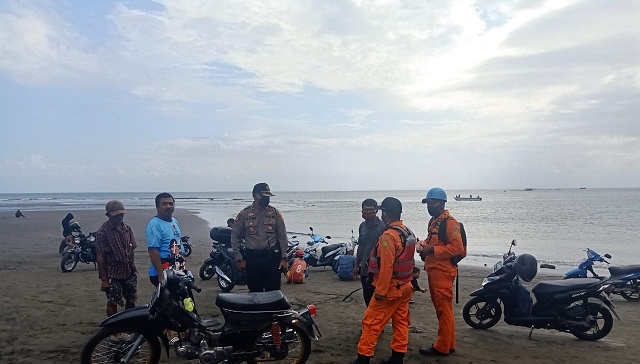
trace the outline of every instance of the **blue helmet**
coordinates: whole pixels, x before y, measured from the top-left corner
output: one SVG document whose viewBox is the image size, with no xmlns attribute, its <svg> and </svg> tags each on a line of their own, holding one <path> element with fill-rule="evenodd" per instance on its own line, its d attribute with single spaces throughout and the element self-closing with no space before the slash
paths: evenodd
<svg viewBox="0 0 640 364">
<path fill-rule="evenodd" d="M 431 188 L 427 193 L 426 196 L 422 201 L 422 203 L 427 203 L 427 199 L 433 199 L 447 201 L 447 197 L 445 191 L 441 188 L 437 187 L 433 187 L 435 188 Z"/>
</svg>

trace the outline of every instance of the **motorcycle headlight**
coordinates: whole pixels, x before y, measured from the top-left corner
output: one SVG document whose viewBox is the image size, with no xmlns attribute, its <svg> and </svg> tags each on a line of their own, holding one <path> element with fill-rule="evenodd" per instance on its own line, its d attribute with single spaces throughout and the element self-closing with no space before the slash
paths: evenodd
<svg viewBox="0 0 640 364">
<path fill-rule="evenodd" d="M 96 240 L 95 236 L 90 236 L 88 239 L 89 242 L 94 242 Z"/>
</svg>

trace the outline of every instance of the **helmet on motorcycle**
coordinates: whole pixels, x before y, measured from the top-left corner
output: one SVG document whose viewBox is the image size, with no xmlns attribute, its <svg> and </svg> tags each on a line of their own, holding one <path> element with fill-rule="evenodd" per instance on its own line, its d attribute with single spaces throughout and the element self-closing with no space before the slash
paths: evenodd
<svg viewBox="0 0 640 364">
<path fill-rule="evenodd" d="M 72 220 L 69 225 L 70 228 L 74 231 L 80 231 L 81 229 L 79 222 L 75 220 Z"/>
<path fill-rule="evenodd" d="M 435 188 L 432 188 L 427 192 L 426 196 L 422 201 L 422 203 L 427 203 L 427 200 L 430 199 L 441 200 L 446 202 L 447 201 L 447 197 L 445 191 L 441 188 L 437 187 L 433 187 Z"/>
<path fill-rule="evenodd" d="M 304 251 L 300 249 L 298 249 L 297 251 L 296 249 L 295 256 L 298 257 L 303 257 L 304 255 Z"/>
<path fill-rule="evenodd" d="M 537 274 L 537 262 L 536 258 L 532 255 L 528 254 L 521 254 L 514 260 L 513 266 L 517 275 L 526 282 L 530 282 Z"/>
</svg>

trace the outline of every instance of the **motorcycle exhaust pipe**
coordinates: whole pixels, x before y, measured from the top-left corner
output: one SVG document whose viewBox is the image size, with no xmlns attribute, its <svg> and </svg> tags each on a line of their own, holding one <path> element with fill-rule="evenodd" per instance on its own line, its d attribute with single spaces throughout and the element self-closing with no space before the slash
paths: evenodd
<svg viewBox="0 0 640 364">
<path fill-rule="evenodd" d="M 215 266 L 215 270 L 217 275 L 228 283 L 230 284 L 232 283 L 231 279 L 227 276 L 226 275 L 218 266 Z"/>
</svg>

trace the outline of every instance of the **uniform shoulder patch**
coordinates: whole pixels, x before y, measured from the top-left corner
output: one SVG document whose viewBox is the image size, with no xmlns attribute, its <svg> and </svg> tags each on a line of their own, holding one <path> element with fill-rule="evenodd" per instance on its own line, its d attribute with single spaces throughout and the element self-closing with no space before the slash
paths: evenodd
<svg viewBox="0 0 640 364">
<path fill-rule="evenodd" d="M 386 248 L 386 246 L 387 248 L 389 244 L 388 240 L 383 240 L 381 244 L 382 246 Z"/>
<path fill-rule="evenodd" d="M 280 211 L 276 209 L 276 213 L 280 220 L 284 223 L 284 219 L 280 212 L 278 212 Z"/>
</svg>

